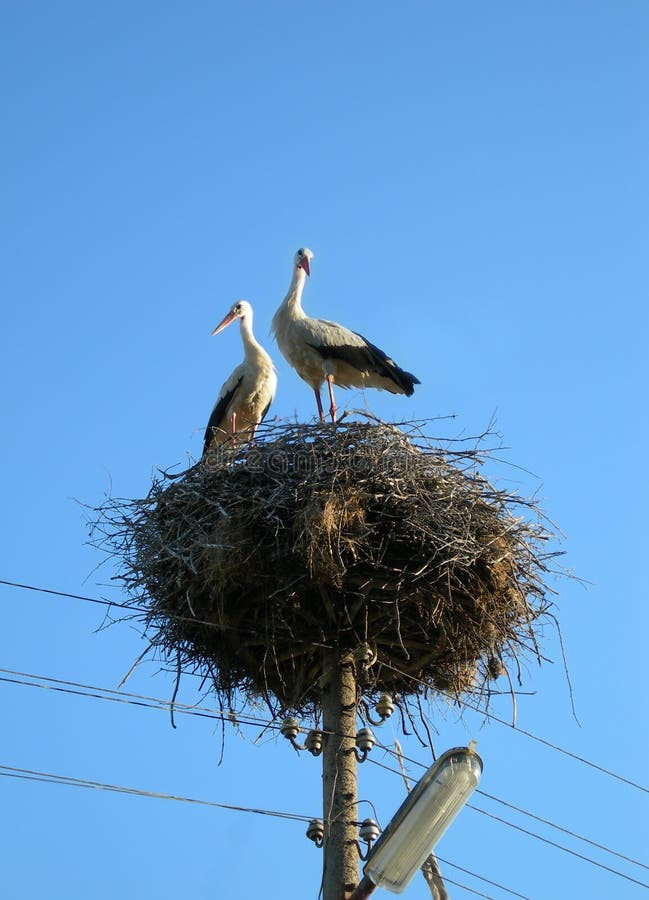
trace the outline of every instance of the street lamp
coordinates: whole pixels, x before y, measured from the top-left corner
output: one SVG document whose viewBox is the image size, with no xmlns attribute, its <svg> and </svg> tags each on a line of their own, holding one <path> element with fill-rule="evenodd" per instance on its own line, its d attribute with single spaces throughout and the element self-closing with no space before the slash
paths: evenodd
<svg viewBox="0 0 649 900">
<path fill-rule="evenodd" d="M 428 770 L 408 795 L 372 848 L 363 870 L 364 878 L 352 896 L 358 900 L 368 896 L 378 886 L 396 893 L 402 892 L 459 812 L 478 783 L 483 769 L 482 761 L 472 743 L 469 747 L 452 749 L 444 753 Z"/>
</svg>

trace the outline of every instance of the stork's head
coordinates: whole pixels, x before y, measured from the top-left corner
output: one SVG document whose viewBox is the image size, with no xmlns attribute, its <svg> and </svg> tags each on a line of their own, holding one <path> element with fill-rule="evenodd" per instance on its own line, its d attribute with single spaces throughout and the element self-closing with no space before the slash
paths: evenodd
<svg viewBox="0 0 649 900">
<path fill-rule="evenodd" d="M 296 268 L 301 268 L 305 271 L 307 275 L 310 275 L 310 260 L 314 257 L 313 251 L 305 247 L 298 249 L 295 255 L 294 260 Z"/>
<path fill-rule="evenodd" d="M 220 323 L 216 327 L 211 334 L 212 336 L 217 334 L 237 319 L 252 318 L 252 307 L 247 301 L 243 300 L 236 302 Z"/>
</svg>

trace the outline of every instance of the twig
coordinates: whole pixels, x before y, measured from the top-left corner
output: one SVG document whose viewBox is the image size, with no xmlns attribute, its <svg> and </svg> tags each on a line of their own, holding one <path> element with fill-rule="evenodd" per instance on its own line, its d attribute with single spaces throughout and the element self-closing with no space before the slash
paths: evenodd
<svg viewBox="0 0 649 900">
<path fill-rule="evenodd" d="M 128 680 L 135 669 L 153 647 L 157 646 L 157 641 L 163 632 L 163 628 L 160 628 L 154 637 L 150 640 L 148 645 L 143 652 L 139 655 L 126 674 L 119 683 L 116 689 L 120 690 Z"/>
<path fill-rule="evenodd" d="M 181 655 L 179 649 L 177 652 L 177 665 L 175 687 L 171 698 L 169 710 L 170 712 L 170 719 L 172 727 L 176 729 L 174 718 L 174 707 L 176 698 L 179 688 L 181 676 Z"/>
</svg>

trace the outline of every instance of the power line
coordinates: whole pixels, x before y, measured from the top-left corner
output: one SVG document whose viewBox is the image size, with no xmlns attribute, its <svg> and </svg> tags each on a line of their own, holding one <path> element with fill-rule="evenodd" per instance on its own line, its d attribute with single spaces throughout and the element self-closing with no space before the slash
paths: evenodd
<svg viewBox="0 0 649 900">
<path fill-rule="evenodd" d="M 0 579 L 0 584 L 17 588 L 50 595 L 80 600 L 107 607 L 114 607 L 133 611 L 146 615 L 151 611 L 136 603 L 126 603 L 76 594 Z M 165 618 L 201 625 L 216 627 L 216 623 L 194 617 L 183 616 L 169 612 L 164 612 Z M 245 629 L 233 628 L 227 625 L 219 625 L 219 629 L 226 630 L 249 631 Z"/>
<path fill-rule="evenodd" d="M 2 668 L 0 672 L 0 681 L 28 686 L 50 689 L 79 696 L 86 696 L 92 699 L 115 700 L 119 702 L 158 709 L 170 708 L 169 702 L 161 699 L 130 693 L 123 697 L 114 695 L 121 693 L 112 689 L 102 688 L 45 676 L 40 676 Z M 642 863 L 591 840 L 516 806 L 479 790 L 482 795 L 578 839 L 583 840 L 604 851 L 644 868 L 649 867 Z M 530 831 L 468 803 L 469 808 L 495 819 L 503 824 L 550 844 L 612 873 L 628 879 L 642 886 L 649 886 L 585 856 L 577 853 L 538 834 Z M 230 717 L 227 712 L 206 707 L 192 707 L 180 703 L 178 711 L 208 718 L 224 719 Z M 58 779 L 57 783 L 77 783 L 85 780 L 67 778 L 63 776 L 42 777 L 44 773 L 31 773 L 33 780 L 51 780 Z M 272 721 L 251 717 L 248 721 L 243 720 L 240 724 L 251 725 L 259 725 L 278 728 Z M 473 873 L 468 873 L 515 896 L 525 896 L 498 883 Z M 374 760 L 369 761 L 394 774 L 401 775 L 398 771 Z M 402 755 L 403 759 L 422 768 L 427 768 L 426 764 Z M 123 788 L 123 792 L 138 793 L 154 796 L 160 795 Z M 379 745 L 384 751 L 396 756 L 396 752 L 383 745 Z M 38 684 L 36 679 L 52 683 L 50 684 Z M 119 789 L 109 785 L 106 789 Z M 5 677 L 8 675 L 19 676 L 15 678 Z"/>
<path fill-rule="evenodd" d="M 470 703 L 465 701 L 465 705 L 472 710 L 486 716 L 491 720 L 503 725 L 514 731 L 539 743 L 551 749 L 561 753 L 606 775 L 643 792 L 649 794 L 649 788 L 615 772 L 589 760 L 575 753 L 553 743 L 535 734 L 517 726 L 512 725 L 509 722 L 486 711 L 483 711 Z"/>
<path fill-rule="evenodd" d="M 137 694 L 123 692 L 126 696 L 119 696 L 120 692 L 110 689 L 7 669 L 0 667 L 0 682 L 16 684 L 47 689 L 95 699 L 116 701 L 136 706 L 162 710 L 171 708 L 169 701 Z M 571 837 L 589 844 L 603 851 L 642 868 L 649 870 L 649 866 L 633 858 L 515 805 L 478 789 L 477 793 L 491 800 L 553 828 Z M 185 714 L 220 720 L 231 719 L 231 715 L 222 710 L 178 704 L 177 711 Z M 245 717 L 241 719 L 236 718 L 238 724 L 279 729 L 279 725 L 271 721 L 253 717 Z M 401 755 L 404 760 L 425 769 L 426 764 L 412 758 Z M 397 756 L 396 751 L 382 744 L 377 745 L 392 756 Z M 507 820 L 495 817 L 498 821 L 515 828 L 519 827 Z M 543 836 L 522 829 L 524 832 L 543 840 Z M 399 774 L 396 770 L 385 766 L 381 766 L 392 773 Z M 472 807 L 477 811 L 490 815 L 477 807 Z M 51 682 L 39 685 L 38 681 Z M 381 764 L 371 759 L 377 766 Z M 557 844 L 560 849 L 568 849 Z M 580 857 L 592 862 L 588 857 Z"/>
<path fill-rule="evenodd" d="M 502 799 L 477 788 L 475 793 L 550 827 L 607 853 L 646 870 L 649 870 L 649 865 L 619 852 L 576 832 Z M 423 769 L 428 769 L 429 765 L 413 758 L 406 756 L 402 753 L 398 753 L 387 746 L 377 742 L 377 746 L 392 755 Z M 396 770 L 390 769 L 389 771 L 397 772 Z"/>
<path fill-rule="evenodd" d="M 179 712 L 244 725 L 256 725 L 278 729 L 279 725 L 274 722 L 249 716 L 240 716 L 227 711 L 182 704 L 175 704 L 159 699 L 71 682 L 4 669 L 0 669 L 6 675 L 14 675 L 22 678 L 37 679 L 54 683 L 47 685 L 0 676 L 0 681 L 56 690 L 63 692 L 151 708 L 168 710 L 175 709 Z M 480 791 L 483 795 L 516 811 L 619 858 L 649 870 L 649 866 L 548 820 L 498 798 Z M 504 720 L 476 708 L 465 702 L 467 706 L 520 733 L 642 791 L 649 792 L 647 788 L 524 730 L 512 726 Z M 103 605 L 143 611 L 138 605 L 119 603 L 0 579 L 0 584 L 74 599 L 78 599 Z M 617 871 L 505 820 L 474 807 L 476 811 L 489 815 L 507 825 L 546 842 L 622 877 L 629 877 Z M 396 672 L 422 684 L 419 680 L 387 665 Z M 409 759 L 412 763 L 425 768 L 425 764 Z M 387 747 L 382 747 L 385 751 L 394 755 L 394 751 Z M 645 886 L 643 882 L 630 879 L 636 883 Z"/>
<path fill-rule="evenodd" d="M 649 889 L 649 883 L 645 883 L 582 854 L 522 827 L 506 820 L 471 804 L 467 803 L 466 807 L 471 809 L 494 820 L 507 825 L 525 834 L 550 845 L 617 876 L 635 884 Z"/>
<path fill-rule="evenodd" d="M 0 579 L 0 584 L 25 590 L 85 601 L 101 605 L 138 610 L 143 611 L 141 607 L 133 604 L 121 603 L 100 598 L 95 598 L 84 595 L 75 594 L 37 586 Z"/>
<path fill-rule="evenodd" d="M 0 775 L 21 779 L 72 786 L 102 790 L 144 797 L 182 802 L 284 819 L 309 823 L 313 817 L 304 815 L 279 811 L 248 807 L 189 797 L 168 794 L 135 788 L 116 785 L 68 776 L 37 771 L 0 764 Z"/>
<path fill-rule="evenodd" d="M 176 801 L 208 806 L 222 809 L 309 823 L 313 817 L 279 811 L 228 804 L 200 799 L 149 791 L 73 777 L 8 766 L 0 764 L 0 776 L 10 777 L 22 780 L 107 791 L 136 796 Z M 481 897 L 487 896 L 461 883 L 445 879 L 451 883 Z M 458 866 L 461 871 L 469 871 Z M 480 879 L 475 873 L 469 873 Z M 455 865 L 449 862 L 448 865 Z"/>
<path fill-rule="evenodd" d="M 475 889 L 454 880 L 444 875 L 443 880 L 445 884 L 450 884 L 459 887 L 464 890 L 477 896 L 484 898 L 487 900 L 494 900 L 491 896 L 483 893 Z"/>
<path fill-rule="evenodd" d="M 593 865 L 638 885 L 649 888 L 649 885 L 613 868 L 608 866 L 541 835 L 516 824 L 467 802 L 466 807 L 527 835 L 550 845 Z M 367 761 L 403 778 L 402 772 L 370 758 Z"/>
<path fill-rule="evenodd" d="M 0 682 L 40 688 L 93 699 L 108 700 L 141 707 L 169 711 L 172 707 L 170 701 L 129 692 L 122 692 L 111 689 L 3 668 L 0 668 Z M 649 870 L 649 866 L 642 862 L 551 821 L 502 799 L 478 789 L 477 793 L 532 819 L 639 867 Z M 248 715 L 240 716 L 220 709 L 177 703 L 173 708 L 179 713 L 235 723 L 239 725 L 257 726 L 279 730 L 280 725 L 273 721 Z M 402 759 L 426 770 L 427 765 L 415 759 L 402 755 Z M 379 747 L 392 756 L 397 756 L 396 752 L 389 747 L 379 743 Z M 389 769 L 392 773 L 397 770 Z"/>
<path fill-rule="evenodd" d="M 280 811 L 249 807 L 151 791 L 62 775 L 15 767 L 0 764 L 0 776 L 10 777 L 22 780 L 99 790 L 103 790 L 135 796 L 175 801 L 207 806 L 222 809 L 309 823 L 313 817 Z M 450 882 L 466 890 L 483 897 L 487 896 L 457 882 Z M 464 873 L 469 871 L 458 866 Z M 469 873 L 480 879 L 475 873 Z M 453 866 L 452 862 L 447 864 Z"/>
<path fill-rule="evenodd" d="M 8 669 L 0 668 L 0 682 L 10 683 L 52 690 L 58 692 L 87 697 L 94 699 L 107 700 L 140 707 L 168 711 L 173 710 L 183 714 L 229 722 L 233 724 L 256 725 L 279 730 L 280 725 L 275 722 L 245 714 L 241 715 L 220 709 L 180 703 L 133 693 L 106 688 Z M 40 685 L 39 681 L 49 683 Z"/>
<path fill-rule="evenodd" d="M 464 700 L 463 705 L 495 722 L 506 726 L 515 732 L 542 744 L 549 748 L 645 793 L 649 793 L 649 788 L 549 741 L 531 732 L 514 725 L 503 719 Z M 119 608 L 128 609 L 142 613 L 149 612 L 144 608 L 136 604 L 123 603 L 50 589 L 37 586 L 0 579 L 0 584 L 21 589 L 91 602 L 109 607 L 113 606 Z M 194 624 L 202 624 L 214 627 L 216 623 L 169 613 L 164 613 L 167 618 L 190 622 Z M 388 664 L 383 662 L 384 667 L 425 687 L 430 686 L 419 679 Z M 239 630 L 248 632 L 244 629 L 233 629 L 228 625 L 228 630 Z"/>
<path fill-rule="evenodd" d="M 533 733 L 514 725 L 503 719 L 464 700 L 463 705 L 472 710 L 499 724 L 505 725 L 511 730 L 529 738 L 617 780 L 641 791 L 649 794 L 649 788 L 610 770 L 549 741 Z M 383 663 L 384 667 L 425 687 L 430 688 L 429 684 L 387 663 Z"/>
<path fill-rule="evenodd" d="M 491 885 L 523 900 L 532 900 L 528 896 L 512 890 L 497 882 L 489 879 L 483 876 L 478 875 L 470 870 L 449 861 L 439 856 L 439 854 L 435 853 L 437 860 L 447 866 L 451 867 Z M 443 876 L 444 880 L 447 881 L 450 880 Z"/>
<path fill-rule="evenodd" d="M 141 707 L 168 711 L 173 707 L 169 701 L 129 692 L 122 692 L 111 689 L 8 669 L 0 667 L 0 682 L 47 689 L 78 696 L 83 696 L 93 699 L 108 700 Z M 649 866 L 642 862 L 516 805 L 478 789 L 477 793 L 545 825 L 641 868 L 649 870 Z M 176 711 L 185 714 L 223 721 L 229 721 L 238 725 L 257 726 L 279 730 L 280 726 L 274 721 L 252 716 L 240 716 L 220 709 L 184 704 L 175 704 Z M 416 759 L 401 755 L 404 760 L 424 769 L 428 766 Z M 379 743 L 379 747 L 392 756 L 397 756 L 396 752 L 389 747 Z M 501 823 L 517 827 L 506 820 L 500 819 Z M 387 770 L 398 774 L 395 770 L 384 766 Z M 533 832 L 529 832 L 534 836 L 541 837 Z"/>
<path fill-rule="evenodd" d="M 121 693 L 110 689 L 102 688 L 45 676 L 40 676 L 8 669 L 0 668 L 0 681 L 8 683 L 50 689 L 78 696 L 85 696 L 92 699 L 109 700 L 115 700 L 138 706 L 146 706 L 157 709 L 163 709 L 169 705 L 166 701 L 156 698 L 151 698 L 136 694 L 129 693 L 126 697 L 115 697 L 111 695 Z M 224 718 L 228 715 L 218 710 L 210 710 L 206 707 L 200 708 L 208 712 L 197 712 L 191 707 L 187 707 L 183 704 L 179 711 L 189 714 L 195 714 L 210 718 Z M 526 896 L 510 890 L 506 887 L 474 873 L 469 873 L 482 880 L 516 896 L 522 897 Z M 279 726 L 269 721 L 261 719 L 241 723 L 248 725 L 264 725 L 278 728 Z M 40 685 L 36 679 L 51 683 Z M 459 886 L 471 891 L 471 889 L 454 881 Z M 393 753 L 387 746 L 385 751 Z M 474 892 L 481 896 L 487 896 L 478 892 Z M 149 703 L 144 701 L 153 701 Z"/>
<path fill-rule="evenodd" d="M 646 870 L 649 870 L 649 865 L 631 857 L 614 850 L 602 844 L 542 817 L 535 814 L 479 789 L 476 789 L 476 793 L 550 827 L 612 855 L 626 862 L 633 864 Z"/>
<path fill-rule="evenodd" d="M 531 732 L 513 725 L 486 710 L 482 710 L 478 707 L 465 700 L 462 705 L 498 723 L 506 726 L 515 732 L 524 736 L 606 775 L 641 791 L 649 794 L 649 788 L 623 776 L 547 740 Z M 20 589 L 90 602 L 108 607 L 114 606 L 118 608 L 127 609 L 142 613 L 148 613 L 146 609 L 136 604 L 124 603 L 60 591 L 8 580 L 0 579 L 0 584 Z M 215 623 L 177 615 L 165 612 L 167 618 L 190 622 L 194 624 L 204 624 L 214 627 Z M 430 687 L 425 682 L 384 662 L 384 667 L 425 687 Z M 247 631 L 244 629 L 233 629 L 228 625 L 228 630 L 236 630 Z"/>
</svg>

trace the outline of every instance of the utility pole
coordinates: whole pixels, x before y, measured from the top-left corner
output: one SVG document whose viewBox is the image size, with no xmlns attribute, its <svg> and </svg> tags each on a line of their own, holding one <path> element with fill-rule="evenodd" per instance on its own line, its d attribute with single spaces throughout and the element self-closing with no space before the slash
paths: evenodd
<svg viewBox="0 0 649 900">
<path fill-rule="evenodd" d="M 355 745 L 357 699 L 356 668 L 352 654 L 335 647 L 324 651 L 321 685 L 321 703 L 323 723 L 323 803 L 324 825 L 323 854 L 323 900 L 349 900 L 358 882 L 359 857 L 357 848 L 358 830 L 354 823 L 357 819 L 357 761 Z"/>
</svg>

